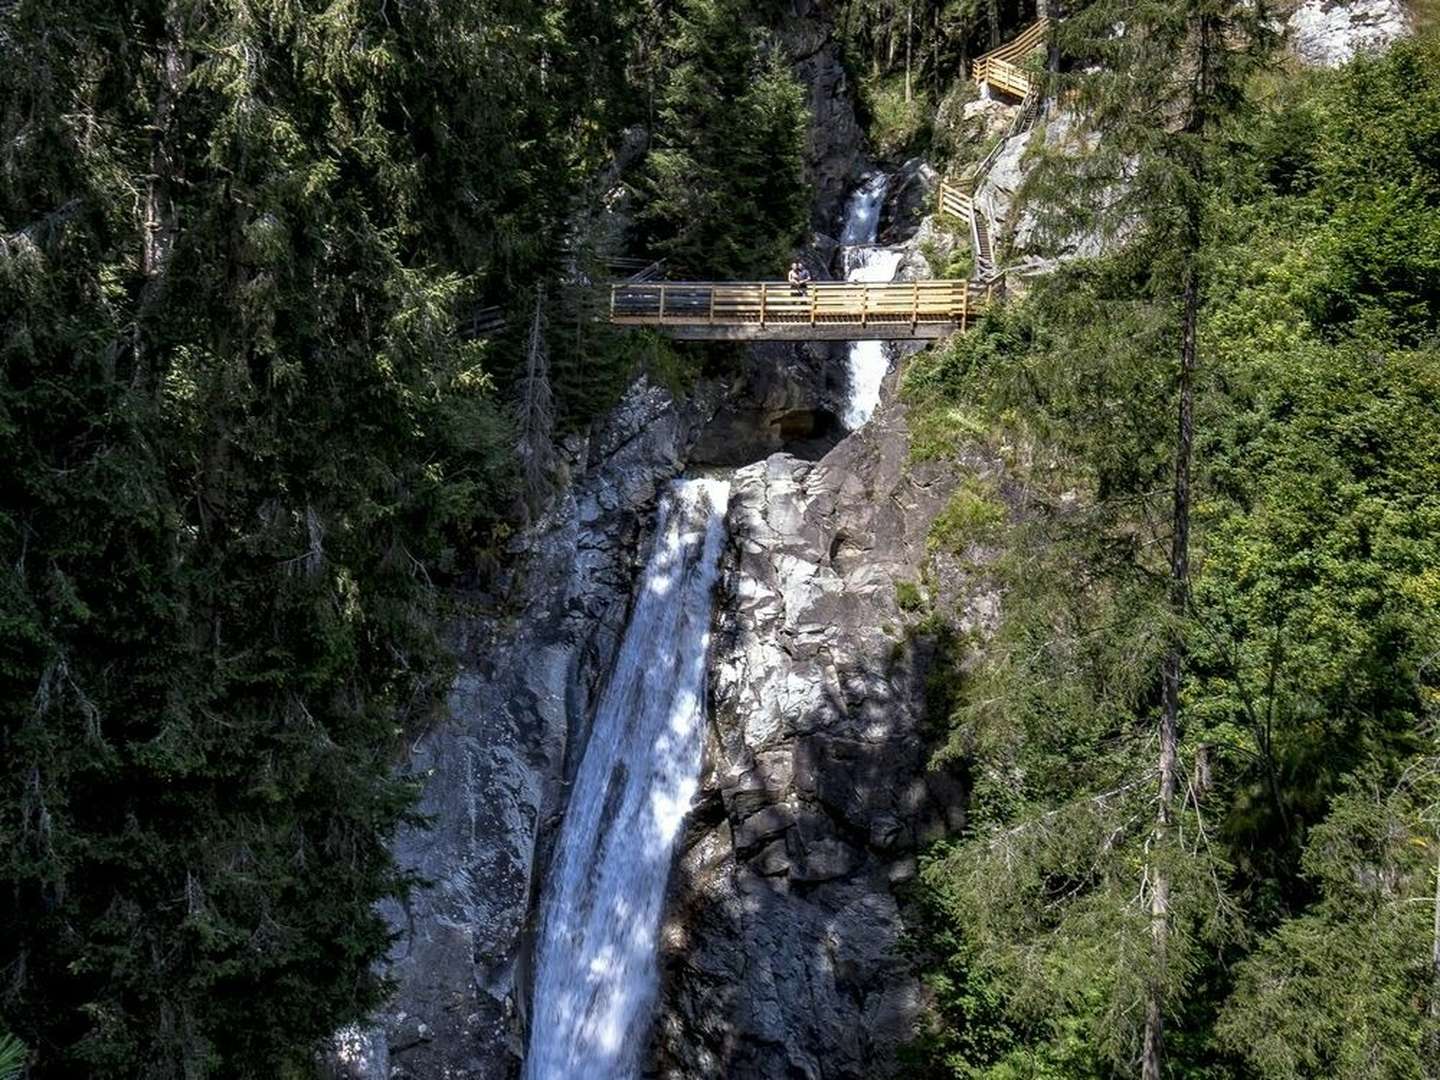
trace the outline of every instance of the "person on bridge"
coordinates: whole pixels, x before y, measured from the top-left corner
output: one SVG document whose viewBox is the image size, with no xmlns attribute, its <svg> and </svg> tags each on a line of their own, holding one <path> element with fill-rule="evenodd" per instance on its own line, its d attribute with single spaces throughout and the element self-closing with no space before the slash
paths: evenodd
<svg viewBox="0 0 1440 1080">
<path fill-rule="evenodd" d="M 787 278 L 790 284 L 795 287 L 794 291 L 798 293 L 804 293 L 806 287 L 812 280 L 810 272 L 798 258 L 792 261 Z"/>
</svg>

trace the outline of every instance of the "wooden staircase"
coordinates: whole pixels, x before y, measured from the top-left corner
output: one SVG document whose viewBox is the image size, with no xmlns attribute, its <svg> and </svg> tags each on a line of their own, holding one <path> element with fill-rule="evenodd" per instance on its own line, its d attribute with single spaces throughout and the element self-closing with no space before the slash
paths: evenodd
<svg viewBox="0 0 1440 1080">
<path fill-rule="evenodd" d="M 1021 106 L 1006 133 L 982 160 L 969 168 L 959 179 L 942 181 L 938 202 L 940 211 L 966 220 L 970 226 L 975 279 L 984 282 L 994 280 L 999 274 L 994 254 L 993 237 L 995 226 L 987 210 L 976 201 L 975 194 L 1010 140 L 1031 129 L 1039 118 L 1041 103 L 1039 88 L 1032 85 L 1026 91 Z"/>
<path fill-rule="evenodd" d="M 982 281 L 988 281 L 996 276 L 997 272 L 990 232 L 989 216 L 982 210 L 974 209 L 970 217 L 970 221 L 975 274 L 976 278 Z"/>
</svg>

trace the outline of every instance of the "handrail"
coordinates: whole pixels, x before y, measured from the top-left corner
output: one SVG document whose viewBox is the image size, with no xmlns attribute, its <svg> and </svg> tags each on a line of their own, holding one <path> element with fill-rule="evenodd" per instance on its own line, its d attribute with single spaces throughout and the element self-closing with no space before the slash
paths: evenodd
<svg viewBox="0 0 1440 1080">
<path fill-rule="evenodd" d="M 988 243 L 993 243 L 994 223 L 988 220 L 988 212 L 976 201 L 975 194 L 1010 140 L 1028 130 L 1038 117 L 1040 102 L 1038 86 L 1031 86 L 1004 137 L 996 143 L 981 161 L 968 168 L 960 178 L 942 180 L 938 195 L 938 207 L 942 212 L 966 219 L 970 225 L 976 277 L 981 281 L 994 281 L 1000 276 L 993 261 L 993 249 L 987 255 L 980 250 L 982 232 Z"/>
<path fill-rule="evenodd" d="M 1010 42 L 982 55 L 973 62 L 972 77 L 977 84 L 992 86 L 1006 93 L 1025 98 L 1032 90 L 1031 80 L 1022 63 L 1031 52 L 1043 43 L 1050 29 L 1050 19 L 1044 18 L 1037 21 Z"/>
<path fill-rule="evenodd" d="M 1042 43 L 1048 34 L 1051 24 L 1048 17 L 1039 19 L 1010 41 L 989 51 L 976 59 L 977 64 L 991 59 L 1013 62 L 1024 57 L 1032 50 Z"/>
<path fill-rule="evenodd" d="M 611 284 L 609 321 L 623 325 L 690 326 L 757 325 L 807 323 L 813 325 L 923 324 L 962 322 L 989 303 L 995 291 L 994 284 L 950 279 L 888 283 L 824 282 L 793 285 L 782 282 L 665 282 Z"/>
</svg>

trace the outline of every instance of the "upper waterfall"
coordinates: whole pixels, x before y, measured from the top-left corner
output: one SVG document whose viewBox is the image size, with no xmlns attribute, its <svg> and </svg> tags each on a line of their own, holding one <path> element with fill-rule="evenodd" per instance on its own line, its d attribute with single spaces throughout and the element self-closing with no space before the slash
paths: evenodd
<svg viewBox="0 0 1440 1080">
<path fill-rule="evenodd" d="M 903 253 L 873 246 L 878 236 L 880 212 L 889 188 L 890 176 L 878 172 L 867 179 L 852 195 L 847 205 L 842 237 L 842 264 L 848 281 L 882 283 L 892 281 L 903 258 Z M 853 344 L 849 351 L 850 394 L 844 419 L 847 427 L 854 430 L 868 421 L 879 403 L 881 386 L 889 366 L 889 358 L 884 341 L 861 341 Z"/>
<path fill-rule="evenodd" d="M 658 983 L 657 936 L 672 855 L 699 779 L 711 610 L 730 484 L 712 480 L 675 481 L 662 503 L 654 544 L 611 679 L 598 704 L 593 729 L 577 775 L 549 877 L 539 944 L 530 1044 L 523 1075 L 529 1080 L 623 1080 L 637 1075 Z"/>
</svg>

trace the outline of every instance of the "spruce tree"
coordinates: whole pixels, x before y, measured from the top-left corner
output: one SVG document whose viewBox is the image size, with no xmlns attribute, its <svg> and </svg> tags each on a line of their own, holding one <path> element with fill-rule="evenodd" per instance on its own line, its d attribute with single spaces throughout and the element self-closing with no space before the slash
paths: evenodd
<svg viewBox="0 0 1440 1080">
<path fill-rule="evenodd" d="M 1038 304 L 1056 314 L 1030 330 L 1032 358 L 1015 380 L 1041 378 L 1046 410 L 1065 430 L 1094 470 L 1095 508 L 1088 518 L 1061 511 L 1035 525 L 1050 547 L 1007 592 L 1009 639 L 999 643 L 954 751 L 969 756 L 979 740 L 1000 739 L 1029 766 L 1019 781 L 997 779 L 993 822 L 929 875 L 961 919 L 975 919 L 976 962 L 1010 986 L 1026 1024 L 1069 1015 L 1079 1022 L 1085 1051 L 1153 1080 L 1164 1070 L 1165 1021 L 1179 1014 L 1204 952 L 1228 938 L 1233 908 L 1203 814 L 1209 782 L 1201 748 L 1186 745 L 1182 711 L 1186 623 L 1190 605 L 1190 548 L 1199 312 L 1205 285 L 1205 242 L 1217 196 L 1213 175 L 1229 120 L 1244 106 L 1244 83 L 1273 42 L 1263 5 L 1217 0 L 1166 0 L 1138 5 L 1100 0 L 1070 9 L 1059 31 L 1060 54 L 1075 73 L 1058 80 L 1074 113 L 1070 139 L 1043 159 L 1027 191 L 1050 237 L 1063 244 L 1084 233 L 1107 241 L 1114 254 L 1107 264 L 1047 283 Z M 1168 528 L 1154 529 L 1150 501 L 1168 488 Z M 1162 565 L 1150 554 L 1163 543 L 1168 553 Z M 1063 1042 L 1043 1040 L 1061 1061 Z M 1077 480 L 1062 471 L 1056 485 Z M 1045 369 L 1043 356 L 1065 369 Z"/>
<path fill-rule="evenodd" d="M 413 786 L 394 772 L 405 735 L 428 723 L 450 665 L 439 645 L 440 583 L 462 577 L 514 501 L 514 439 L 497 384 L 521 359 L 461 335 L 456 314 L 478 297 L 502 303 L 550 269 L 578 179 L 603 154 L 609 102 L 568 28 L 609 26 L 600 5 L 522 0 L 340 4 L 311 0 L 23 0 L 5 10 L 0 76 L 0 646 L 0 1016 L 35 1053 L 35 1077 L 282 1077 L 335 1027 L 366 1015 L 386 989 L 374 966 L 390 939 L 373 905 L 409 887 L 385 842 L 410 813 Z"/>
<path fill-rule="evenodd" d="M 1188 614 L 1198 320 L 1205 273 L 1202 256 L 1207 213 L 1214 200 L 1212 180 L 1226 124 L 1244 105 L 1245 81 L 1270 52 L 1273 35 L 1267 5 L 1226 0 L 1164 0 L 1139 5 L 1098 0 L 1075 11 L 1061 30 L 1061 52 L 1099 68 L 1094 74 L 1075 78 L 1075 110 L 1086 119 L 1088 144 L 1076 155 L 1054 160 L 1061 182 L 1049 190 L 1091 227 L 1112 238 L 1126 234 L 1153 259 L 1146 280 L 1136 282 L 1161 304 L 1174 304 L 1176 428 L 1174 438 L 1168 602 L 1172 623 L 1162 669 L 1162 703 L 1158 725 L 1158 803 L 1145 880 L 1152 935 L 1151 966 L 1146 992 L 1141 1072 L 1145 1080 L 1160 1080 L 1168 997 L 1179 988 L 1171 958 L 1173 874 L 1167 865 L 1175 848 L 1176 817 L 1180 783 L 1181 699 L 1185 647 L 1181 630 Z"/>
<path fill-rule="evenodd" d="M 745 280 L 780 276 L 788 256 L 802 239 L 811 204 L 804 176 L 804 149 L 809 120 L 803 94 L 775 45 L 758 27 L 748 0 L 682 0 L 665 50 L 667 71 L 651 149 L 640 185 L 642 239 L 653 253 L 667 258 L 672 276 L 695 279 Z"/>
</svg>

